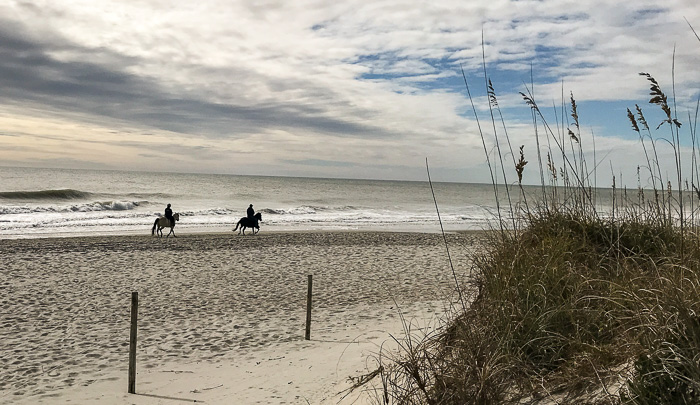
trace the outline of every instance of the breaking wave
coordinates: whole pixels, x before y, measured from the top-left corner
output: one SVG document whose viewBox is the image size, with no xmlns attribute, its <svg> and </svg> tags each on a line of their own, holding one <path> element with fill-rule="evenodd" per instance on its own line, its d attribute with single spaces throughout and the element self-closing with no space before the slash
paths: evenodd
<svg viewBox="0 0 700 405">
<path fill-rule="evenodd" d="M 48 213 L 92 212 L 101 211 L 125 211 L 134 209 L 146 203 L 135 201 L 131 202 L 125 201 L 108 201 L 104 202 L 96 202 L 63 206 L 0 206 L 0 214 L 4 215 L 13 214 Z"/>
</svg>

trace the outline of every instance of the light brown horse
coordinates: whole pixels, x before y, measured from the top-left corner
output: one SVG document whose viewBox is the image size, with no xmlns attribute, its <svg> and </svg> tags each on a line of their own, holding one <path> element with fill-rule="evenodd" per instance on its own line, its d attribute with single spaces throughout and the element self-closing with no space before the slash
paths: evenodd
<svg viewBox="0 0 700 405">
<path fill-rule="evenodd" d="M 170 226 L 170 231 L 166 237 L 167 238 L 172 234 L 175 238 L 174 229 L 175 224 L 173 221 L 172 225 L 170 220 L 166 218 L 161 216 L 155 220 L 152 230 L 152 234 L 154 237 L 157 232 L 161 238 L 163 236 L 162 229 Z M 179 221 L 179 213 L 173 213 L 173 217 L 175 221 Z"/>
</svg>

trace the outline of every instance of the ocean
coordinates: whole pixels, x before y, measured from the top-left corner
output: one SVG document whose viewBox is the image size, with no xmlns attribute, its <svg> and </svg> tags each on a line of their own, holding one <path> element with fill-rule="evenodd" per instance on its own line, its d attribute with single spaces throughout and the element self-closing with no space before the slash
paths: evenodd
<svg viewBox="0 0 700 405">
<path fill-rule="evenodd" d="M 429 182 L 420 182 L 197 174 L 0 167 L 0 238 L 24 238 L 124 234 L 150 234 L 153 223 L 169 202 L 181 218 L 174 231 L 179 235 L 191 232 L 230 232 L 240 218 L 245 216 L 249 203 L 262 215 L 261 231 L 316 230 L 392 230 L 434 232 L 441 231 Z M 494 218 L 495 206 L 492 185 L 433 182 L 433 186 L 443 224 L 446 230 L 482 229 Z"/>
</svg>

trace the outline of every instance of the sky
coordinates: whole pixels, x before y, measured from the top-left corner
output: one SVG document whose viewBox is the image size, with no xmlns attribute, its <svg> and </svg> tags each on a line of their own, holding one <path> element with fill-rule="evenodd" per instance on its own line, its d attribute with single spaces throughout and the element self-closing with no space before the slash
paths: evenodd
<svg viewBox="0 0 700 405">
<path fill-rule="evenodd" d="M 491 171 L 506 173 L 507 183 L 517 182 L 510 150 L 517 156 L 520 144 L 527 162 L 524 183 L 539 183 L 538 154 L 544 161 L 549 150 L 556 167 L 566 166 L 544 122 L 555 137 L 571 128 L 580 139 L 580 152 L 599 186 L 609 185 L 613 174 L 626 183 L 637 185 L 637 166 L 641 165 L 640 183 L 649 184 L 647 164 L 641 142 L 629 123 L 625 109 L 640 105 L 649 120 L 664 174 L 674 171 L 668 124 L 654 130 L 663 119 L 657 106 L 649 105 L 649 82 L 638 73 L 647 71 L 658 81 L 683 125 L 679 134 L 684 165 L 691 161 L 691 122 L 700 92 L 700 41 L 690 27 L 700 32 L 700 8 L 696 0 L 636 1 L 433 0 L 429 1 L 207 0 L 176 2 L 162 0 L 5 0 L 0 3 L 0 166 L 14 166 L 406 180 L 426 180 L 426 159 L 433 181 L 491 182 Z M 532 110 L 519 93 L 532 94 L 543 116 L 533 121 Z M 489 108 L 486 81 L 491 80 L 499 109 Z M 579 129 L 574 127 L 570 102 L 572 94 L 577 106 Z M 498 149 L 506 167 L 499 169 Z M 566 148 L 579 149 L 564 137 Z"/>
</svg>

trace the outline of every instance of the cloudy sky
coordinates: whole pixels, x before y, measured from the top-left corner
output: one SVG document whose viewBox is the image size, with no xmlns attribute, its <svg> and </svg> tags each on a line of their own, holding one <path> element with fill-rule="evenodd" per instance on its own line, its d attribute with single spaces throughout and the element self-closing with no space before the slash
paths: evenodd
<svg viewBox="0 0 700 405">
<path fill-rule="evenodd" d="M 650 72 L 670 96 L 675 88 L 678 118 L 687 123 L 700 93 L 700 42 L 688 24 L 700 30 L 700 8 L 695 0 L 614 2 L 605 0 L 575 1 L 438 0 L 430 1 L 366 0 L 344 1 L 312 0 L 199 0 L 191 3 L 160 0 L 5 0 L 0 3 L 0 165 L 355 178 L 425 180 L 425 158 L 429 159 L 433 179 L 448 181 L 490 182 L 479 124 L 489 153 L 496 147 L 485 83 L 483 65 L 493 84 L 513 148 L 523 145 L 527 160 L 536 162 L 536 138 L 530 110 L 518 93 L 532 91 L 554 133 L 560 126 L 571 127 L 570 111 L 562 113 L 562 98 L 568 103 L 572 92 L 578 106 L 582 147 L 592 163 L 593 145 L 600 170 L 636 178 L 636 165 L 645 163 L 642 148 L 625 115 L 638 102 L 656 125 L 655 106 L 647 105 L 649 84 L 638 72 Z M 540 174 L 530 165 L 525 181 L 536 182 Z M 479 122 L 466 91 L 461 68 L 465 73 Z M 670 160 L 665 142 L 659 142 L 661 160 Z M 497 114 L 496 134 L 504 139 L 503 124 Z M 668 136 L 668 128 L 661 127 L 658 137 Z M 690 140 L 687 124 L 680 135 Z"/>
</svg>

